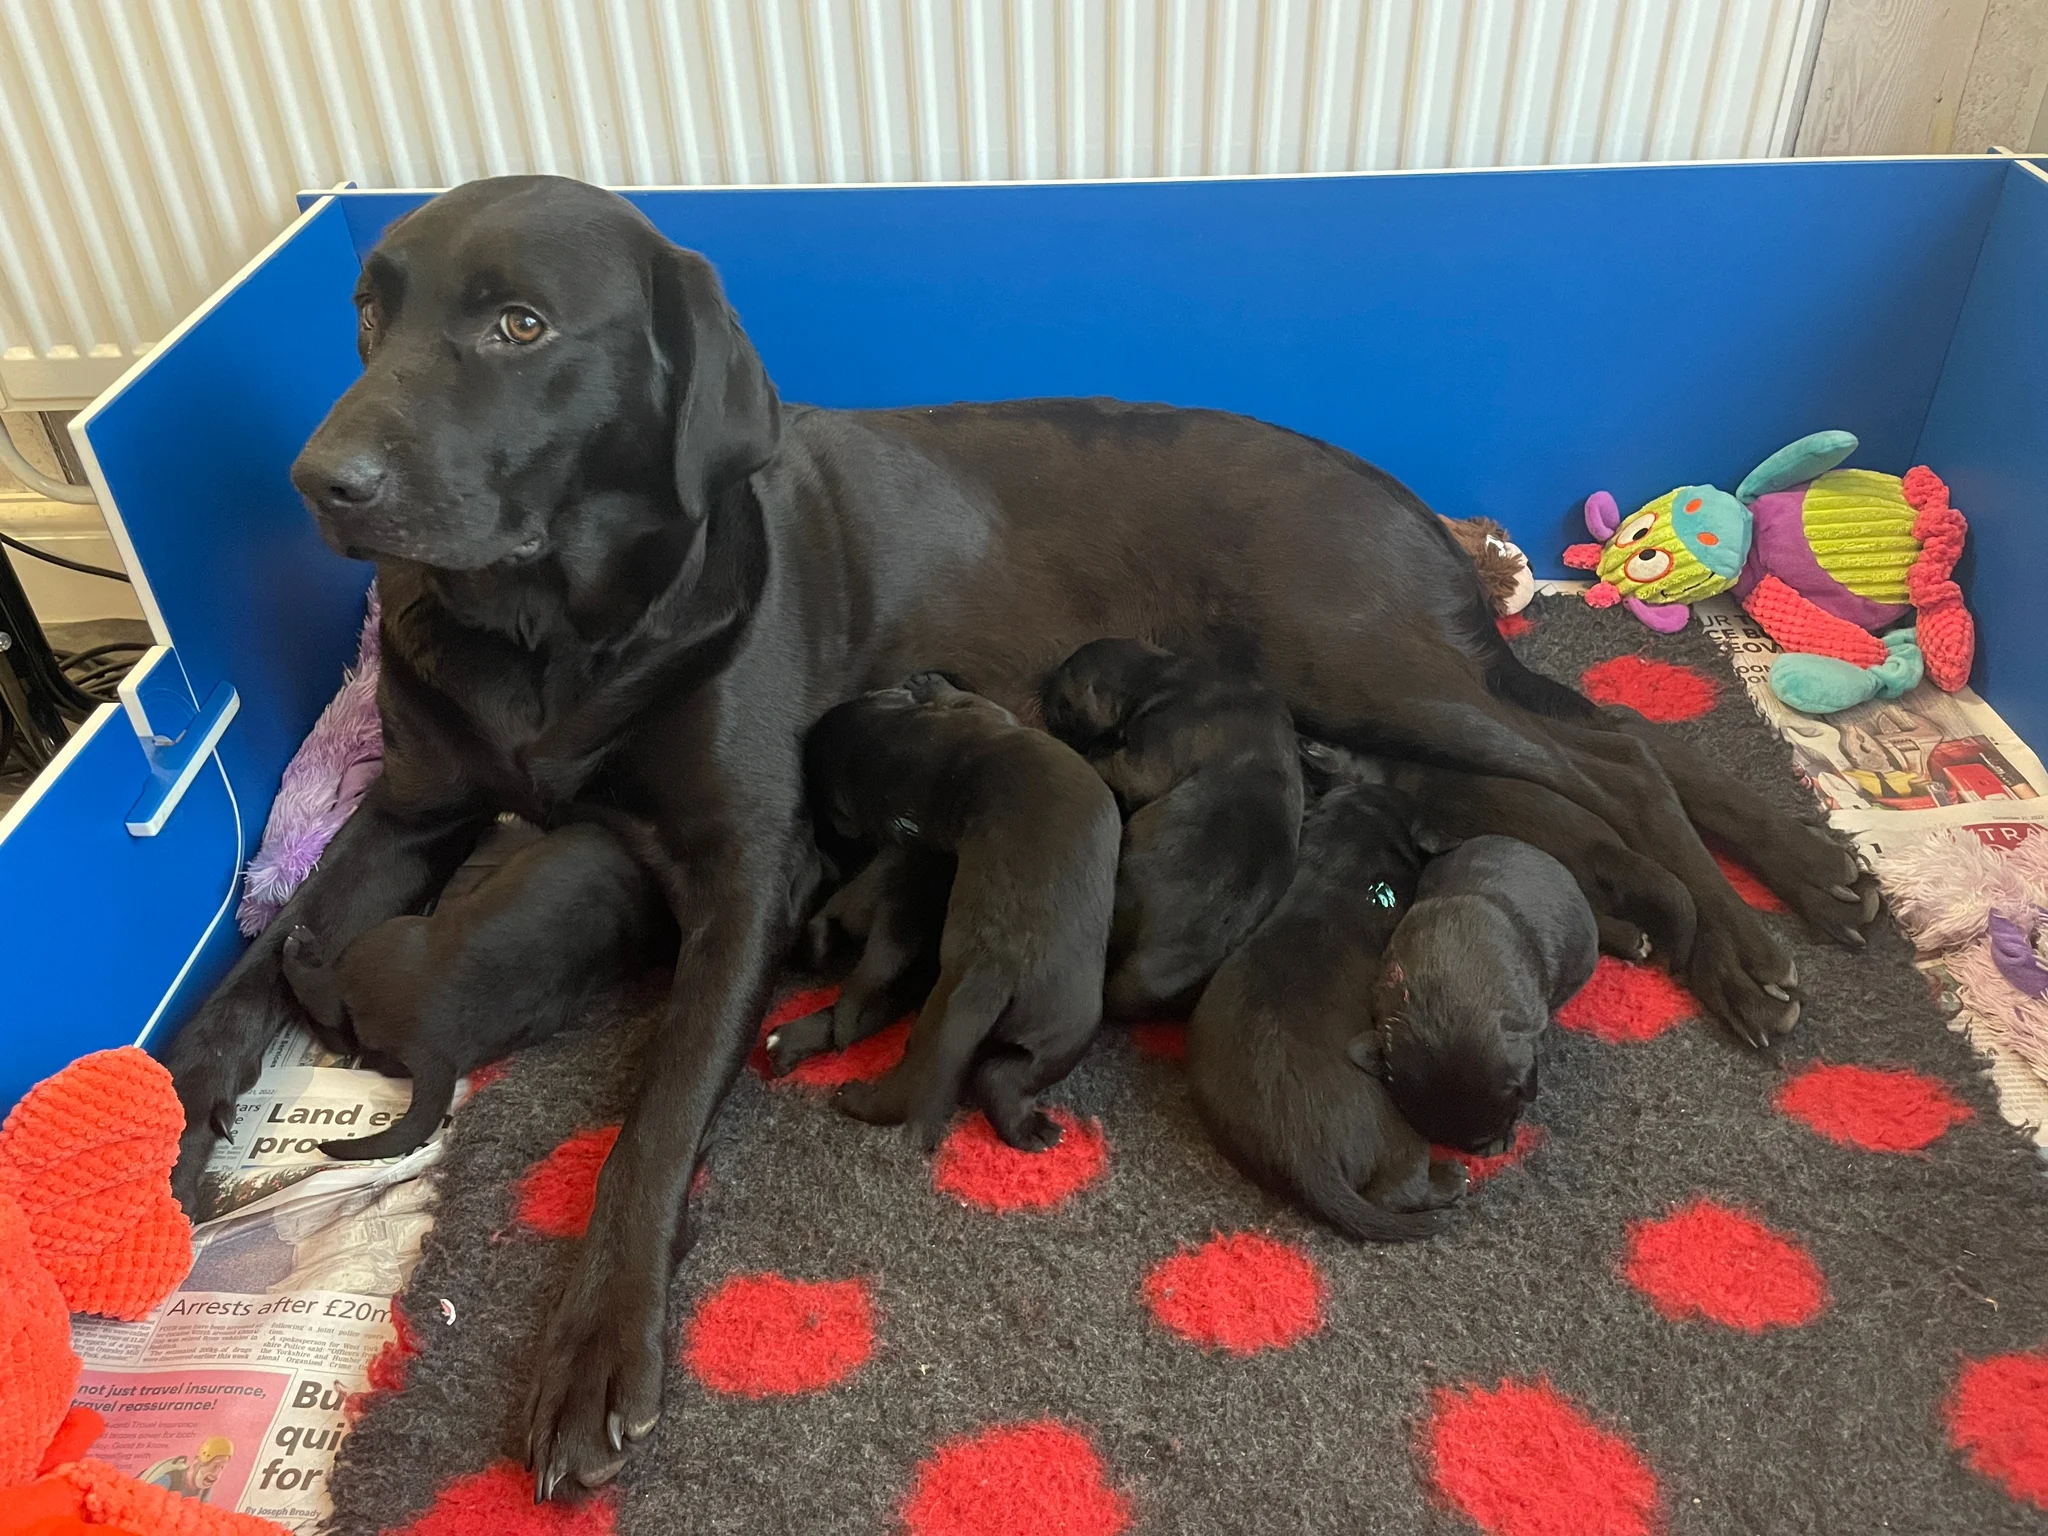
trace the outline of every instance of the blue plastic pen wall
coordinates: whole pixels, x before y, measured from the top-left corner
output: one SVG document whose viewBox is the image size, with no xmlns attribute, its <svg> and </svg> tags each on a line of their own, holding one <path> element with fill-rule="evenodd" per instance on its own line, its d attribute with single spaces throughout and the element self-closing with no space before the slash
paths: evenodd
<svg viewBox="0 0 2048 1536">
<path fill-rule="evenodd" d="M 1342 444 L 1394 471 L 1444 513 L 1497 517 L 1552 574 L 1579 498 L 1604 486 L 1628 506 L 1684 479 L 1730 482 L 1782 442 L 1825 426 L 1861 436 L 1858 463 L 1899 471 L 1923 457 L 1950 479 L 1974 529 L 1973 583 L 1989 696 L 2019 726 L 2048 741 L 2048 661 L 2033 583 L 2048 441 L 2047 179 L 2015 162 L 1987 157 L 1114 184 L 654 191 L 629 194 L 670 237 L 708 253 L 785 397 L 844 408 L 1039 394 L 1111 394 L 1241 410 Z M 0 842 L 0 890 L 27 922 L 12 938 L 47 963 L 20 967 L 0 1021 L 0 1103 L 71 1055 L 177 1022 L 234 953 L 215 917 L 234 844 L 252 848 L 283 765 L 348 661 L 365 573 L 322 548 L 284 478 L 293 452 L 355 371 L 350 293 L 360 252 L 426 194 L 346 192 L 322 202 L 296 233 L 101 406 L 86 432 L 169 629 L 195 707 L 224 679 L 242 698 L 210 790 L 196 787 L 151 850 L 121 846 L 140 753 L 119 717 L 95 733 L 64 778 Z"/>
</svg>

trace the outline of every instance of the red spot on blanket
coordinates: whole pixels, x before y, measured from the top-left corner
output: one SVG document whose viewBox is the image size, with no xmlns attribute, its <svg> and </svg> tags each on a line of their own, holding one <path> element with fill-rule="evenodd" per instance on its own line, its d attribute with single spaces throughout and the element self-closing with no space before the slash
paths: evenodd
<svg viewBox="0 0 2048 1536">
<path fill-rule="evenodd" d="M 1116 1536 L 1131 1525 L 1131 1503 L 1110 1485 L 1102 1459 L 1085 1433 L 1051 1419 L 999 1427 L 945 1442 L 922 1463 L 900 1514 L 911 1536 L 1039 1536 L 1052 1531 L 1067 1536 Z"/>
<path fill-rule="evenodd" d="M 1504 1170 L 1520 1163 L 1543 1142 L 1545 1133 L 1542 1127 L 1524 1122 L 1517 1126 L 1512 1144 L 1504 1152 L 1488 1155 L 1477 1154 L 1440 1146 L 1432 1148 L 1433 1157 L 1454 1159 L 1467 1170 L 1469 1186 L 1476 1186 Z"/>
<path fill-rule="evenodd" d="M 466 1076 L 471 1097 L 500 1082 L 510 1071 L 509 1059 L 502 1058 L 476 1068 Z"/>
<path fill-rule="evenodd" d="M 1663 1525 L 1658 1482 L 1627 1440 L 1599 1426 L 1544 1380 L 1531 1384 L 1503 1380 L 1494 1391 L 1470 1384 L 1458 1389 L 1438 1389 L 1420 1437 L 1426 1472 L 1437 1492 L 1491 1536 L 1648 1536 Z"/>
<path fill-rule="evenodd" d="M 1762 881 L 1754 872 L 1719 850 L 1713 850 L 1713 858 L 1723 876 L 1746 904 L 1759 911 L 1781 913 L 1789 909 Z"/>
<path fill-rule="evenodd" d="M 730 1277 L 699 1303 L 686 1331 L 683 1362 L 701 1382 L 715 1391 L 755 1398 L 798 1394 L 821 1389 L 851 1376 L 873 1353 L 874 1329 L 869 1289 L 862 1279 L 809 1283 L 767 1273 Z"/>
<path fill-rule="evenodd" d="M 1159 1060 L 1178 1062 L 1185 1060 L 1187 1048 L 1187 1025 L 1183 1022 L 1155 1021 L 1134 1025 L 1129 1032 L 1135 1048 L 1141 1053 Z"/>
<path fill-rule="evenodd" d="M 1596 703 L 1631 707 L 1653 722 L 1668 723 L 1695 719 L 1711 711 L 1719 696 L 1719 684 L 1691 667 L 1637 656 L 1620 656 L 1595 664 L 1582 673 L 1581 686 L 1586 695 Z"/>
<path fill-rule="evenodd" d="M 388 1536 L 611 1536 L 615 1529 L 615 1508 L 610 1495 L 603 1493 L 573 1502 L 535 1504 L 532 1474 L 508 1460 L 446 1484 L 426 1513 Z"/>
<path fill-rule="evenodd" d="M 622 1129 L 615 1125 L 574 1134 L 526 1171 L 515 1184 L 515 1219 L 521 1227 L 546 1237 L 580 1238 L 586 1231 L 594 1205 L 599 1174 Z"/>
<path fill-rule="evenodd" d="M 1943 1409 L 1949 1439 L 1973 1470 L 1997 1482 L 2012 1497 L 2048 1510 L 2048 1354 L 2016 1353 L 1968 1363 Z"/>
<path fill-rule="evenodd" d="M 1290 1346 L 1320 1329 L 1326 1286 L 1311 1257 L 1299 1248 L 1256 1233 L 1221 1235 L 1158 1263 L 1143 1280 L 1143 1299 L 1162 1326 L 1188 1340 L 1240 1356 Z"/>
<path fill-rule="evenodd" d="M 1629 1282 L 1646 1295 L 1661 1314 L 1675 1320 L 1700 1317 L 1746 1332 L 1804 1324 L 1819 1314 L 1827 1303 L 1826 1283 L 1818 1266 L 1802 1246 L 1743 1213 L 1703 1198 L 1660 1219 L 1631 1224 L 1622 1271 Z"/>
<path fill-rule="evenodd" d="M 1013 1149 L 999 1139 L 985 1116 L 978 1112 L 956 1125 L 940 1146 L 931 1166 L 934 1188 L 967 1204 L 1000 1213 L 1050 1208 L 1099 1180 L 1109 1166 L 1106 1140 L 1098 1120 L 1081 1121 L 1063 1108 L 1048 1111 L 1063 1133 L 1058 1144 L 1042 1152 L 1028 1153 Z"/>
<path fill-rule="evenodd" d="M 1776 1108 L 1825 1137 L 1843 1145 L 1884 1152 L 1915 1151 L 1930 1145 L 1953 1126 L 1971 1118 L 1973 1113 L 1940 1080 L 1903 1069 L 1877 1069 L 1851 1065 L 1817 1064 L 1781 1086 L 1774 1097 Z"/>
<path fill-rule="evenodd" d="M 1533 621 L 1523 613 L 1500 616 L 1496 621 L 1496 628 L 1499 634 L 1505 638 L 1512 639 L 1519 638 L 1529 633 L 1534 627 Z"/>
<path fill-rule="evenodd" d="M 1652 1039 L 1701 1012 L 1698 1002 L 1678 983 L 1662 971 L 1602 955 L 1588 984 L 1559 1010 L 1556 1021 L 1562 1027 L 1590 1035 L 1608 1044 L 1637 1043 Z"/>
</svg>

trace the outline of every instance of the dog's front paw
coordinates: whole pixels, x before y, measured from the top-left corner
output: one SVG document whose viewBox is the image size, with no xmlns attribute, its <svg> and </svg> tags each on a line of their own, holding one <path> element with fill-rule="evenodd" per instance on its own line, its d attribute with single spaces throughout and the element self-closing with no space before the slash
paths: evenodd
<svg viewBox="0 0 2048 1536">
<path fill-rule="evenodd" d="M 1702 913 L 1699 932 L 1683 978 L 1706 1012 L 1755 1049 L 1765 1049 L 1796 1026 L 1802 1008 L 1794 962 L 1751 910 L 1736 900 L 1715 911 Z"/>
<path fill-rule="evenodd" d="M 527 1463 L 533 1474 L 537 1502 L 554 1497 L 558 1490 L 598 1487 L 614 1478 L 626 1462 L 629 1447 L 651 1433 L 660 1415 L 663 1311 L 658 1293 L 628 1297 L 601 1275 L 591 1283 L 573 1283 L 550 1321 L 529 1403 Z"/>
</svg>

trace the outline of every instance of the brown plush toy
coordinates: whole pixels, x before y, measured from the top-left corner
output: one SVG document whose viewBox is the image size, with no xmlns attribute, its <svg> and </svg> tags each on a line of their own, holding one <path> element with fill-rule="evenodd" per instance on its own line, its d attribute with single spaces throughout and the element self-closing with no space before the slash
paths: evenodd
<svg viewBox="0 0 2048 1536">
<path fill-rule="evenodd" d="M 1519 613 L 1532 600 L 1536 587 L 1524 553 L 1512 542 L 1501 525 L 1483 516 L 1460 520 L 1442 519 L 1457 541 L 1472 558 L 1499 617 Z"/>
</svg>

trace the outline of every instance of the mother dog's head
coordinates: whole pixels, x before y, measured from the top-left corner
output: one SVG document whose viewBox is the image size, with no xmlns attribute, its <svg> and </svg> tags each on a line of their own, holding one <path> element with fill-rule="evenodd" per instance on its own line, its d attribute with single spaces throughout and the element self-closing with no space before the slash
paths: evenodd
<svg viewBox="0 0 2048 1536">
<path fill-rule="evenodd" d="M 569 554 L 604 508 L 701 524 L 720 495 L 771 457 L 780 433 L 779 400 L 705 259 L 668 242 L 622 197 L 563 177 L 521 176 L 471 182 L 440 196 L 393 224 L 367 259 L 355 294 L 364 374 L 337 403 L 294 463 L 292 477 L 332 547 L 357 558 L 398 558 L 453 572 Z"/>
</svg>

